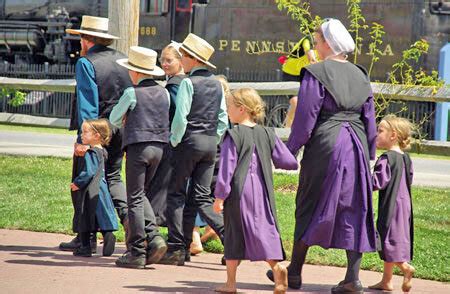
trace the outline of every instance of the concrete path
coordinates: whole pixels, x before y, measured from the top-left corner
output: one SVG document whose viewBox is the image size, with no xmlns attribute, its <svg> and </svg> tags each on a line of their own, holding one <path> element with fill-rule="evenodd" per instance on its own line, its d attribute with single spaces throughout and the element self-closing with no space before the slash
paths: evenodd
<svg viewBox="0 0 450 294">
<path fill-rule="evenodd" d="M 161 265 L 152 265 L 143 270 L 126 269 L 115 267 L 114 260 L 124 252 L 124 244 L 119 244 L 114 255 L 110 257 L 103 257 L 97 254 L 90 258 L 74 257 L 71 252 L 62 252 L 56 248 L 61 241 L 68 241 L 73 237 L 65 235 L 0 229 L 0 293 L 66 293 L 128 293 L 137 292 L 158 293 L 172 292 L 181 293 L 214 293 L 214 288 L 224 281 L 226 277 L 225 267 L 220 264 L 221 255 L 213 254 L 203 254 L 193 257 L 192 261 L 181 267 Z M 294 293 L 330 293 L 330 288 L 342 279 L 345 273 L 345 268 L 305 265 L 303 278 L 304 282 L 303 289 L 298 291 L 288 290 Z M 238 271 L 238 288 L 240 293 L 271 293 L 273 285 L 264 275 L 268 267 L 264 262 L 243 262 Z M 450 293 L 450 285 L 433 281 L 414 279 L 412 293 Z M 376 283 L 381 277 L 381 273 L 366 271 L 362 271 L 360 277 L 365 286 Z M 395 275 L 394 280 L 395 293 L 401 293 L 400 289 L 402 277 Z M 382 293 L 375 291 L 365 290 L 369 292 Z M 101 252 L 101 244 L 97 250 Z"/>
<path fill-rule="evenodd" d="M 64 157 L 72 157 L 73 151 L 73 144 L 75 141 L 75 136 L 56 134 L 51 134 L 32 132 L 0 131 L 0 153 L 8 154 L 31 155 L 59 156 Z M 418 186 L 427 186 L 445 188 L 450 188 L 450 160 L 443 160 L 414 157 L 413 160 L 414 172 L 415 170 L 413 185 Z"/>
</svg>

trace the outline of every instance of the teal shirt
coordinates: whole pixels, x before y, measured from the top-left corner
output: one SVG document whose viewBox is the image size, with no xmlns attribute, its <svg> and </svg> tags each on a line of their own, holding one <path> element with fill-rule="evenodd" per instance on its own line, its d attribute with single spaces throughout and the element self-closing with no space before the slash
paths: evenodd
<svg viewBox="0 0 450 294">
<path fill-rule="evenodd" d="M 109 119 L 112 124 L 120 129 L 123 125 L 123 117 L 128 113 L 126 112 L 131 111 L 135 108 L 137 101 L 134 87 L 128 87 L 124 92 L 120 98 L 118 104 L 115 105 L 110 115 Z M 169 104 L 170 106 L 170 96 L 167 90 L 166 91 L 168 98 Z M 153 79 L 151 78 L 144 78 L 138 81 L 140 82 L 146 79 Z"/>
<path fill-rule="evenodd" d="M 186 78 L 181 81 L 177 94 L 176 99 L 176 109 L 173 121 L 171 127 L 171 131 L 170 142 L 173 147 L 177 146 L 181 141 L 185 133 L 187 125 L 187 117 L 190 112 L 192 103 L 193 91 L 194 91 L 192 81 L 188 78 Z M 222 88 L 222 92 L 221 103 L 218 117 L 217 136 L 217 143 L 219 143 L 222 136 L 225 132 L 228 127 L 228 120 L 225 97 L 223 87 Z M 190 74 L 194 73 L 197 70 L 202 69 L 206 69 L 203 67 L 197 67 L 192 69 Z"/>
</svg>

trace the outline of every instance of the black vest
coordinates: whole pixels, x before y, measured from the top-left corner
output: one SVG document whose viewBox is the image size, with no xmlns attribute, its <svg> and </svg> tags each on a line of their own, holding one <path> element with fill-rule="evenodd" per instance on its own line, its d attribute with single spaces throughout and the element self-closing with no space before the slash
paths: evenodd
<svg viewBox="0 0 450 294">
<path fill-rule="evenodd" d="M 218 113 L 219 113 L 222 96 L 222 87 L 219 81 L 215 79 L 212 73 L 205 69 L 201 69 L 194 72 L 189 78 L 192 82 L 193 86 L 193 94 L 191 108 L 190 112 L 187 117 L 187 121 L 188 121 L 185 135 L 194 134 L 202 134 L 212 136 L 216 135 L 218 123 Z"/>
<path fill-rule="evenodd" d="M 144 142 L 157 142 L 168 143 L 169 137 L 169 103 L 167 91 L 161 86 L 151 79 L 147 79 L 142 81 L 135 87 L 135 91 L 137 103 L 134 109 L 128 113 L 124 129 L 122 144 L 122 148 L 125 149 L 127 145 Z"/>
<path fill-rule="evenodd" d="M 93 65 L 95 72 L 95 78 L 98 89 L 99 99 L 99 118 L 108 118 L 113 108 L 117 103 L 126 88 L 131 87 L 132 85 L 127 69 L 116 63 L 116 60 L 127 57 L 116 50 L 104 46 L 96 45 L 91 48 L 85 58 L 89 60 Z"/>
<path fill-rule="evenodd" d="M 179 86 L 181 82 L 186 76 L 187 75 L 176 75 L 169 78 L 166 83 L 166 88 L 169 92 L 171 99 L 170 107 L 169 112 L 169 116 L 170 124 L 173 120 L 173 118 L 175 114 L 176 108 L 176 96 L 178 89 Z"/>
</svg>

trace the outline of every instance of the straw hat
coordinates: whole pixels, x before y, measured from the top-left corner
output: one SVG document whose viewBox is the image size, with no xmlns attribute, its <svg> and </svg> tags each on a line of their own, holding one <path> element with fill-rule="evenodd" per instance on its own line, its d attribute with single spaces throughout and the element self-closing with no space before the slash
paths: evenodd
<svg viewBox="0 0 450 294">
<path fill-rule="evenodd" d="M 163 76 L 165 73 L 160 67 L 156 66 L 157 56 L 157 52 L 151 49 L 146 48 L 137 46 L 131 46 L 129 52 L 129 57 L 127 58 L 115 60 L 118 64 L 130 70 L 149 75 L 158 76 Z"/>
<path fill-rule="evenodd" d="M 213 68 L 217 67 L 208 61 L 214 52 L 214 48 L 207 42 L 201 38 L 194 34 L 190 33 L 185 39 L 181 45 L 181 48 L 187 52 L 193 57 L 202 62 Z"/>
<path fill-rule="evenodd" d="M 82 18 L 80 29 L 66 29 L 66 32 L 70 34 L 77 34 L 75 35 L 83 34 L 108 39 L 120 39 L 118 37 L 108 34 L 108 29 L 109 19 L 107 18 L 90 16 L 84 15 Z"/>
</svg>

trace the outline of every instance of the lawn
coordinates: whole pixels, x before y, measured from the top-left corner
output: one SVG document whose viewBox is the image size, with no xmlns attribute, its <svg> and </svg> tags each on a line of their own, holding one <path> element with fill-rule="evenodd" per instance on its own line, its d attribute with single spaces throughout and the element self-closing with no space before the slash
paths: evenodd
<svg viewBox="0 0 450 294">
<path fill-rule="evenodd" d="M 71 160 L 67 159 L 44 157 L 21 157 L 0 155 L 0 228 L 16 229 L 47 232 L 71 233 L 71 226 L 72 208 L 69 191 Z M 417 270 L 417 277 L 450 282 L 450 253 L 448 249 L 450 245 L 450 190 L 425 188 L 413 188 L 413 201 L 415 217 L 415 250 L 413 264 Z M 295 195 L 297 176 L 286 174 L 275 174 L 275 183 L 279 221 L 286 251 L 289 257 L 292 244 L 294 225 Z M 345 266 L 345 253 L 341 250 L 324 250 L 318 247 L 312 247 L 306 262 L 316 264 Z M 364 254 L 362 269 L 382 271 L 382 262 L 376 253 Z M 209 251 L 220 252 L 224 249 L 218 241 L 210 241 L 206 247 Z M 119 240 L 123 240 L 123 229 L 116 234 Z M 375 205 L 377 195 L 373 196 Z"/>
</svg>

